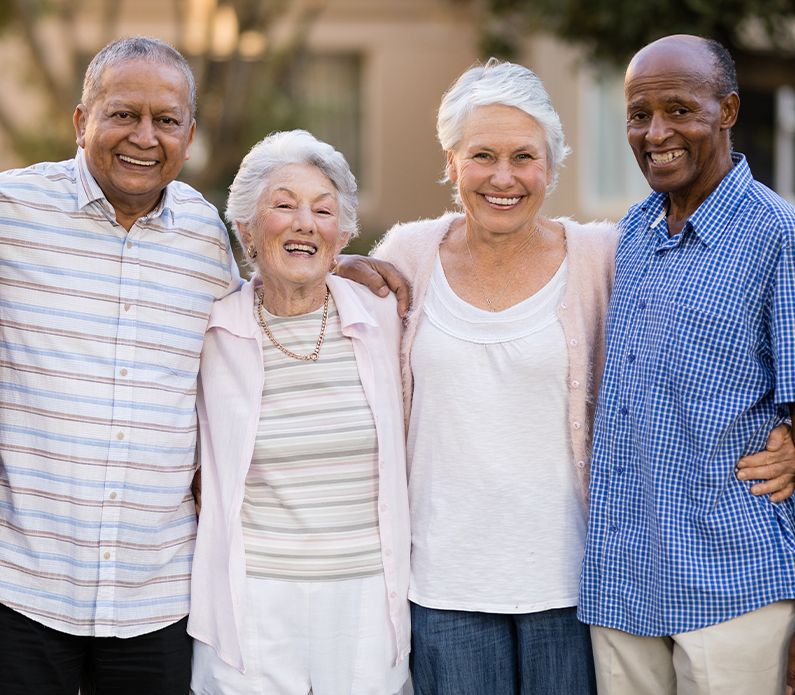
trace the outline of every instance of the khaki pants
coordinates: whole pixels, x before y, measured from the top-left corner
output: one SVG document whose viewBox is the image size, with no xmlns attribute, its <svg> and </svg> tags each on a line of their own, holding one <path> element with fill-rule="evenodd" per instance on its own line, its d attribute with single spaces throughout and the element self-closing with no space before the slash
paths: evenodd
<svg viewBox="0 0 795 695">
<path fill-rule="evenodd" d="M 795 601 L 781 601 L 728 621 L 697 630 L 668 637 L 639 637 L 614 629 L 591 626 L 591 633 L 599 695 L 780 695 L 784 692 L 788 641 L 795 630 Z"/>
</svg>

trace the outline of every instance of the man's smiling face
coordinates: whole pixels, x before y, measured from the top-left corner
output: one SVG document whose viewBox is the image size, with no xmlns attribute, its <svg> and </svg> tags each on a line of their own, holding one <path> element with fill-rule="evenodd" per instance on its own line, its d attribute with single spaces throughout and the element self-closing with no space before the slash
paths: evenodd
<svg viewBox="0 0 795 695">
<path fill-rule="evenodd" d="M 84 148 L 88 167 L 109 201 L 117 211 L 117 218 L 134 220 L 152 210 L 157 204 L 164 188 L 177 177 L 188 155 L 188 149 L 195 131 L 195 122 L 192 116 L 187 82 L 182 72 L 176 67 L 143 59 L 139 59 L 108 66 L 103 72 L 96 97 L 90 105 L 79 104 L 74 115 L 77 143 Z"/>
</svg>

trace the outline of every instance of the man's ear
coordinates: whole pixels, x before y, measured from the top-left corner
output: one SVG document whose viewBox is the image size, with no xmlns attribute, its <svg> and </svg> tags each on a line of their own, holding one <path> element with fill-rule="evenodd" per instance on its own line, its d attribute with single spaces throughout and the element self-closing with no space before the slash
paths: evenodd
<svg viewBox="0 0 795 695">
<path fill-rule="evenodd" d="M 195 119 L 193 119 L 189 128 L 188 141 L 186 148 L 184 158 L 186 162 L 190 158 L 190 148 L 194 139 L 196 129 L 197 125 Z"/>
<path fill-rule="evenodd" d="M 740 103 L 739 95 L 735 92 L 733 92 L 721 99 L 720 104 L 721 113 L 720 116 L 720 126 L 722 130 L 729 130 L 734 126 L 738 118 Z"/>
<path fill-rule="evenodd" d="M 73 114 L 73 124 L 75 129 L 76 139 L 76 144 L 81 147 L 84 147 L 85 139 L 85 134 L 87 114 L 87 108 L 81 103 L 77 105 Z"/>
</svg>

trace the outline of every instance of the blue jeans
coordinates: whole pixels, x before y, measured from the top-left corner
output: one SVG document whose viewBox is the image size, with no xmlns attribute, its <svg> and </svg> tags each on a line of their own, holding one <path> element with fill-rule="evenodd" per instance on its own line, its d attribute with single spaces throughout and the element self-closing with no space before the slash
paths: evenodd
<svg viewBox="0 0 795 695">
<path fill-rule="evenodd" d="M 557 609 L 527 614 L 498 614 L 431 609 L 411 603 L 412 631 L 411 670 L 415 695 L 596 695 L 596 687 L 589 628 L 576 619 L 576 608 Z"/>
</svg>

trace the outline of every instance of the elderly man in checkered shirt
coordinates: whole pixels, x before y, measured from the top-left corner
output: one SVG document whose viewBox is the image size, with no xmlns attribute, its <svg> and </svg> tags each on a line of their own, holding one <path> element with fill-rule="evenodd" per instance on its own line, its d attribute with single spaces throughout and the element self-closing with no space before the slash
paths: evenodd
<svg viewBox="0 0 795 695">
<path fill-rule="evenodd" d="M 795 208 L 753 178 L 744 156 L 731 150 L 730 131 L 738 116 L 740 104 L 732 58 L 720 44 L 693 36 L 670 36 L 648 45 L 633 57 L 625 77 L 628 140 L 653 193 L 622 219 L 616 276 L 607 325 L 608 353 L 595 424 L 589 531 L 581 583 L 579 617 L 591 625 L 599 693 L 613 695 L 732 693 L 736 695 L 779 694 L 785 690 L 787 645 L 795 624 L 795 501 L 751 494 L 752 481 L 735 474 L 736 460 L 762 447 L 771 429 L 793 414 L 795 399 Z"/>
</svg>

